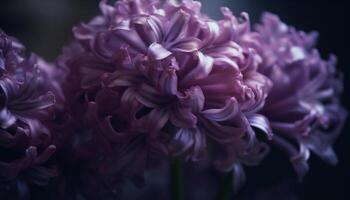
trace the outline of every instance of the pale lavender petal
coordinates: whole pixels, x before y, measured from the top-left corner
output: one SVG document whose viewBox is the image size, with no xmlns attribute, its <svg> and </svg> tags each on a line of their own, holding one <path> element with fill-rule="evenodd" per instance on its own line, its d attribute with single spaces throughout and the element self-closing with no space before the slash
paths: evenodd
<svg viewBox="0 0 350 200">
<path fill-rule="evenodd" d="M 162 60 L 170 56 L 172 53 L 165 48 L 160 44 L 156 43 L 153 43 L 149 46 L 148 51 L 148 56 L 150 56 L 150 57 L 155 59 L 156 60 Z"/>
<path fill-rule="evenodd" d="M 173 41 L 184 36 L 185 33 L 187 28 L 187 24 L 190 16 L 185 12 L 183 10 L 179 10 L 171 19 L 167 25 L 166 28 L 167 29 L 165 41 Z"/>
</svg>

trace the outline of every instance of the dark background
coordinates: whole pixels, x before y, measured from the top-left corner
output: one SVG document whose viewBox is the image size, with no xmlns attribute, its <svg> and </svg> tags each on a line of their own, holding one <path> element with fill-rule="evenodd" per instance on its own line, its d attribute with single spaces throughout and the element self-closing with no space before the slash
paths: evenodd
<svg viewBox="0 0 350 200">
<path fill-rule="evenodd" d="M 291 24 L 302 30 L 309 31 L 316 30 L 320 31 L 319 49 L 326 59 L 330 52 L 336 54 L 339 59 L 338 67 L 344 74 L 345 91 L 342 99 L 348 110 L 350 105 L 350 96 L 349 92 L 350 80 L 349 31 L 349 8 L 345 0 L 263 0 L 202 0 L 204 6 L 203 10 L 215 18 L 220 18 L 219 9 L 222 5 L 229 7 L 238 15 L 241 11 L 248 11 L 253 23 L 257 22 L 261 13 L 266 10 L 278 14 L 287 24 Z M 350 199 L 350 144 L 349 123 L 346 123 L 343 133 L 335 146 L 340 161 L 337 167 L 327 166 L 314 156 L 310 159 L 311 170 L 302 183 L 298 183 L 296 176 L 287 160 L 278 154 L 269 156 L 263 164 L 258 167 L 247 169 L 248 182 L 241 192 L 234 199 L 286 199 L 290 200 L 303 199 L 328 199 L 341 200 Z M 68 43 L 71 37 L 71 27 L 82 21 L 86 21 L 98 13 L 98 0 L 0 0 L 0 28 L 9 34 L 18 38 L 26 45 L 28 50 L 36 53 L 50 61 L 54 61 L 55 57 L 61 52 L 62 46 Z"/>
</svg>

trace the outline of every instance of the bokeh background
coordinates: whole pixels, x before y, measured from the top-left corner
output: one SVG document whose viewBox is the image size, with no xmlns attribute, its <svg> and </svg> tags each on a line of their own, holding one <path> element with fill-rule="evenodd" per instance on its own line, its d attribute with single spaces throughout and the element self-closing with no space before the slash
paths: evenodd
<svg viewBox="0 0 350 200">
<path fill-rule="evenodd" d="M 318 47 L 325 58 L 333 52 L 339 59 L 338 68 L 343 71 L 345 88 L 342 102 L 350 109 L 350 47 L 350 30 L 349 25 L 350 15 L 346 0 L 234 0 L 201 0 L 204 6 L 203 10 L 214 18 L 220 18 L 219 7 L 224 6 L 230 7 L 237 15 L 243 11 L 249 12 L 252 23 L 258 22 L 261 12 L 268 11 L 278 14 L 285 22 L 305 31 L 319 30 L 321 36 Z M 346 200 L 350 199 L 350 128 L 348 120 L 344 130 L 335 147 L 340 163 L 335 167 L 327 166 L 315 157 L 311 157 L 311 170 L 302 183 L 298 183 L 297 179 L 287 159 L 277 153 L 270 156 L 258 167 L 247 168 L 247 175 L 248 183 L 233 199 L 251 200 L 276 199 L 281 200 L 316 199 L 321 200 L 325 199 Z M 28 50 L 36 53 L 50 61 L 54 61 L 56 56 L 61 52 L 63 46 L 69 43 L 72 36 L 71 31 L 72 27 L 82 21 L 87 21 L 93 16 L 99 13 L 98 8 L 98 0 L 0 0 L 0 28 L 9 34 L 16 37 L 27 46 Z"/>
</svg>

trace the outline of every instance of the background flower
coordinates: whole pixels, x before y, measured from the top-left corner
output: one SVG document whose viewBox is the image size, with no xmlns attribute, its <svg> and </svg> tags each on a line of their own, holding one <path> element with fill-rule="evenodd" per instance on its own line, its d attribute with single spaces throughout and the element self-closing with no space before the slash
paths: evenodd
<svg viewBox="0 0 350 200">
<path fill-rule="evenodd" d="M 317 37 L 317 33 L 313 32 L 309 34 L 295 29 L 286 25 L 276 16 L 269 13 L 265 13 L 262 18 L 262 24 L 257 25 L 257 30 L 261 35 L 261 53 L 263 57 L 263 62 L 259 67 L 259 71 L 271 79 L 274 84 L 269 94 L 264 107 L 260 112 L 268 118 L 274 133 L 272 143 L 280 148 L 287 153 L 295 169 L 301 178 L 308 170 L 307 160 L 309 159 L 309 152 L 312 151 L 324 160 L 331 164 L 337 164 L 337 159 L 332 147 L 331 147 L 337 138 L 344 124 L 346 113 L 345 109 L 340 105 L 339 98 L 343 88 L 341 74 L 337 73 L 335 66 L 336 62 L 336 58 L 332 55 L 328 60 L 323 60 L 315 47 Z"/>
<path fill-rule="evenodd" d="M 56 168 L 49 163 L 50 158 L 56 150 L 56 146 L 52 145 L 50 132 L 43 123 L 49 117 L 49 113 L 47 109 L 55 103 L 55 99 L 53 93 L 48 91 L 44 82 L 49 81 L 42 78 L 37 62 L 37 58 L 34 54 L 28 59 L 24 57 L 24 47 L 13 38 L 9 37 L 5 33 L 0 32 L 0 94 L 0 100 L 1 104 L 0 111 L 0 182 L 1 188 L 0 193 L 6 193 L 12 190 L 13 186 L 17 190 L 18 198 L 27 198 L 29 194 L 28 184 L 46 185 L 52 177 L 57 176 Z"/>
</svg>

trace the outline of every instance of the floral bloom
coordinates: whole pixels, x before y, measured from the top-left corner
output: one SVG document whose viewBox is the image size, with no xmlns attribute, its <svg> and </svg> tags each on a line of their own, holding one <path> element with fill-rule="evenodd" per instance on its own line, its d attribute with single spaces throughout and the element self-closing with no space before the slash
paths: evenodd
<svg viewBox="0 0 350 200">
<path fill-rule="evenodd" d="M 143 184 L 145 170 L 154 169 L 164 162 L 181 159 L 199 163 L 203 169 L 213 165 L 217 169 L 224 172 L 233 171 L 235 190 L 245 181 L 243 165 L 257 165 L 269 152 L 270 146 L 275 146 L 287 154 L 300 178 L 309 170 L 308 161 L 311 151 L 330 164 L 337 164 L 337 158 L 332 148 L 342 128 L 347 114 L 339 101 L 343 88 L 341 74 L 337 73 L 335 55 L 326 60 L 322 59 L 316 47 L 317 33 L 308 34 L 288 26 L 273 14 L 265 13 L 255 30 L 251 30 L 249 17 L 246 12 L 237 17 L 227 8 L 221 8 L 223 19 L 215 20 L 201 13 L 201 3 L 193 0 L 118 0 L 113 6 L 102 0 L 100 4 L 101 14 L 90 21 L 73 28 L 74 41 L 63 50 L 55 65 L 46 62 L 35 54 L 25 58 L 25 47 L 15 39 L 0 31 L 0 197 L 8 199 L 29 199 L 31 194 L 30 185 L 47 185 L 54 176 L 53 186 L 57 199 L 120 199 L 125 181 L 130 180 L 137 184 Z"/>
<path fill-rule="evenodd" d="M 261 129 L 271 138 L 271 134 L 266 117 L 256 113 L 263 107 L 271 82 L 267 78 L 256 70 L 262 59 L 256 50 L 259 46 L 259 35 L 251 30 L 248 16 L 245 12 L 238 18 L 232 15 L 228 8 L 222 8 L 224 19 L 216 21 L 200 13 L 200 3 L 192 0 L 162 2 L 157 0 L 122 0 L 116 2 L 115 6 L 111 6 L 102 1 L 100 5 L 102 14 L 86 24 L 84 23 L 74 28 L 75 42 L 65 50 L 59 61 L 70 71 L 64 88 L 66 96 L 66 109 L 71 115 L 76 123 L 85 124 L 77 127 L 73 137 L 74 148 L 86 147 L 90 150 L 80 152 L 96 152 L 85 156 L 81 154 L 76 156 L 89 160 L 93 163 L 97 160 L 102 162 L 96 166 L 104 173 L 117 172 L 124 168 L 129 168 L 128 174 L 140 173 L 154 163 L 149 159 L 181 156 L 188 160 L 196 161 L 209 156 L 219 170 L 232 170 L 241 173 L 237 164 L 257 164 L 267 152 L 267 146 L 257 141 L 253 127 Z"/>
<path fill-rule="evenodd" d="M 19 195 L 27 195 L 27 185 L 32 183 L 42 185 L 47 184 L 50 178 L 56 175 L 56 169 L 50 166 L 47 162 L 55 151 L 56 147 L 51 144 L 51 138 L 49 130 L 41 123 L 48 118 L 47 108 L 51 107 L 55 102 L 54 94 L 47 90 L 44 80 L 40 73 L 37 63 L 37 57 L 33 55 L 28 59 L 23 56 L 24 52 L 24 47 L 14 39 L 8 36 L 4 33 L 0 31 L 0 130 L 0 186 L 11 185 L 16 185 Z"/>
<path fill-rule="evenodd" d="M 272 143 L 280 148 L 287 153 L 297 172 L 301 178 L 308 170 L 307 160 L 311 151 L 332 165 L 338 162 L 332 146 L 339 134 L 345 121 L 346 113 L 343 107 L 340 106 L 339 98 L 342 91 L 342 83 L 340 75 L 335 70 L 336 58 L 332 55 L 329 60 L 323 60 L 315 48 L 317 37 L 317 33 L 313 32 L 309 34 L 296 30 L 280 21 L 278 17 L 269 13 L 265 13 L 262 18 L 262 23 L 256 27 L 261 36 L 261 54 L 264 62 L 259 66 L 259 71 L 271 79 L 274 84 L 269 94 L 264 107 L 260 113 L 269 119 L 274 135 Z"/>
</svg>

